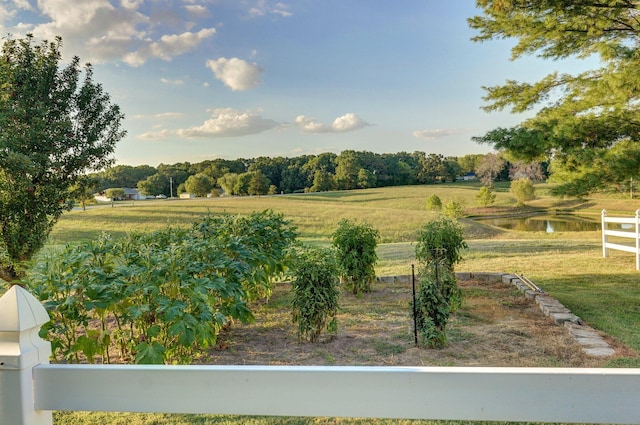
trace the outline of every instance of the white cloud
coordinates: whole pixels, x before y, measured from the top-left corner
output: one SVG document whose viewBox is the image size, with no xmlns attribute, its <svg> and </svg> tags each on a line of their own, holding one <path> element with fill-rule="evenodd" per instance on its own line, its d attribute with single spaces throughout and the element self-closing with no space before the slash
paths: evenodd
<svg viewBox="0 0 640 425">
<path fill-rule="evenodd" d="M 215 60 L 208 60 L 205 65 L 212 70 L 216 78 L 235 91 L 242 91 L 254 88 L 259 84 L 259 74 L 264 71 L 256 63 L 249 63 L 241 59 L 233 58 L 228 59 L 223 57 Z"/>
<path fill-rule="evenodd" d="M 164 84 L 170 85 L 181 86 L 184 84 L 184 80 L 178 79 L 173 80 L 165 78 L 161 78 L 160 81 Z"/>
<path fill-rule="evenodd" d="M 175 131 L 167 129 L 162 129 L 164 130 L 146 132 L 138 135 L 137 138 L 143 140 L 148 140 L 152 141 L 159 140 L 175 135 Z"/>
<path fill-rule="evenodd" d="M 194 5 L 185 5 L 184 8 L 190 16 L 199 17 L 204 17 L 209 16 L 209 14 L 208 10 L 205 6 L 192 4 Z"/>
<path fill-rule="evenodd" d="M 213 28 L 207 28 L 195 33 L 187 31 L 181 34 L 177 34 L 163 35 L 158 41 L 144 40 L 142 47 L 133 52 L 130 52 L 124 55 L 122 60 L 126 63 L 134 67 L 142 65 L 150 58 L 159 58 L 167 61 L 171 61 L 173 57 L 177 56 L 192 50 L 204 40 L 214 35 L 217 31 Z"/>
<path fill-rule="evenodd" d="M 275 14 L 284 17 L 289 17 L 293 15 L 288 9 L 290 8 L 285 4 L 281 2 L 278 2 L 272 5 L 266 0 L 257 0 L 255 5 L 249 9 L 249 15 L 253 17 L 259 17 L 264 16 L 268 14 Z"/>
<path fill-rule="evenodd" d="M 360 118 L 357 114 L 352 113 L 348 113 L 335 119 L 332 124 L 324 124 L 316 121 L 303 115 L 298 116 L 295 121 L 304 133 L 333 133 L 353 131 L 371 125 Z"/>
<path fill-rule="evenodd" d="M 168 32 L 167 17 L 161 14 L 144 14 L 143 0 L 40 0 L 36 2 L 25 0 L 16 0 L 9 6 L 0 5 L 0 24 L 11 16 L 19 9 L 28 10 L 43 23 L 32 25 L 17 24 L 6 30 L 17 35 L 32 32 L 37 38 L 51 40 L 58 36 L 62 36 L 64 44 L 64 51 L 80 56 L 82 60 L 94 63 L 101 63 L 118 60 L 133 66 L 139 66 L 151 59 L 171 60 L 175 57 L 193 50 L 205 40 L 213 36 L 217 31 L 213 28 L 203 28 L 198 31 L 190 30 L 196 24 L 192 22 L 172 20 L 172 30 Z M 185 6 L 192 11 L 200 10 L 195 6 Z"/>
<path fill-rule="evenodd" d="M 414 137 L 423 139 L 427 140 L 431 140 L 457 134 L 461 131 L 453 129 L 430 129 L 428 130 L 418 130 L 413 132 L 412 134 Z"/>
<path fill-rule="evenodd" d="M 159 131 L 146 132 L 138 136 L 138 138 L 148 140 L 156 140 L 172 136 L 187 138 L 211 138 L 234 137 L 256 134 L 278 127 L 281 124 L 273 120 L 264 118 L 256 113 L 248 111 L 241 111 L 231 108 L 219 108 L 211 111 L 211 118 L 205 121 L 202 125 L 183 129 L 173 130 L 164 129 Z"/>
<path fill-rule="evenodd" d="M 121 5 L 126 9 L 130 9 L 134 10 L 138 9 L 143 2 L 145 0 L 121 0 Z"/>
<path fill-rule="evenodd" d="M 281 124 L 273 120 L 264 118 L 257 114 L 247 111 L 241 111 L 231 108 L 220 108 L 212 110 L 212 117 L 204 122 L 201 126 L 182 130 L 178 130 L 177 135 L 187 137 L 232 137 L 259 133 L 276 127 Z"/>
</svg>

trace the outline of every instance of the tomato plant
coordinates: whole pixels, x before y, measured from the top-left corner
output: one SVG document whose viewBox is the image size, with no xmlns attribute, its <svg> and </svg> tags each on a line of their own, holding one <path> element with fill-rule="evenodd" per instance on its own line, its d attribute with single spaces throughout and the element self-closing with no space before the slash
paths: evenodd
<svg viewBox="0 0 640 425">
<path fill-rule="evenodd" d="M 297 335 L 299 339 L 315 342 L 324 329 L 335 332 L 337 328 L 337 322 L 336 317 L 337 313 L 339 292 L 338 287 L 338 269 L 334 252 L 330 249 L 315 247 L 310 247 L 297 250 L 294 255 L 295 259 L 292 266 L 293 275 L 292 286 L 293 297 L 291 301 L 293 322 L 298 325 Z"/>
<path fill-rule="evenodd" d="M 354 295 L 365 292 L 370 292 L 371 281 L 375 278 L 375 265 L 377 261 L 376 247 L 379 236 L 379 231 L 367 223 L 357 223 L 344 219 L 339 222 L 338 227 L 332 236 L 333 245 L 336 249 L 337 259 L 344 285 L 347 289 L 351 290 Z"/>
</svg>

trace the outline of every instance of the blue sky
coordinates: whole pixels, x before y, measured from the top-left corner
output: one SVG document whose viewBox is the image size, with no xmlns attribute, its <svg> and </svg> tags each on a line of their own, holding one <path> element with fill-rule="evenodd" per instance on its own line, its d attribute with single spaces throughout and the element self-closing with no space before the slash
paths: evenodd
<svg viewBox="0 0 640 425">
<path fill-rule="evenodd" d="M 483 86 L 499 85 L 507 79 L 534 81 L 554 69 L 570 70 L 574 63 L 545 62 L 532 58 L 510 62 L 510 41 L 473 43 L 466 19 L 478 13 L 473 0 L 404 0 L 396 2 L 375 0 L 6 0 L 0 4 L 0 32 L 17 36 L 30 32 L 39 38 L 63 37 L 65 56 L 77 55 L 95 66 L 95 79 L 102 84 L 126 115 L 124 126 L 129 134 L 118 144 L 115 155 L 118 163 L 130 165 L 204 161 L 220 157 L 230 159 L 269 156 L 295 156 L 352 149 L 384 153 L 423 151 L 451 156 L 488 152 L 490 147 L 476 144 L 470 139 L 498 126 L 512 126 L 525 118 L 504 112 L 487 114 L 481 110 Z"/>
</svg>

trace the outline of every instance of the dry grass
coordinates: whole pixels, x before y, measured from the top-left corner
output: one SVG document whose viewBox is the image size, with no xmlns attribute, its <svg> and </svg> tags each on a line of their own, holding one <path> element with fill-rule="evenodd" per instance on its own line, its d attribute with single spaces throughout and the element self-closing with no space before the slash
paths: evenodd
<svg viewBox="0 0 640 425">
<path fill-rule="evenodd" d="M 528 300 L 511 285 L 476 281 L 465 281 L 460 283 L 465 295 L 463 307 L 452 318 L 448 331 L 449 345 L 441 350 L 415 347 L 410 306 L 411 284 L 375 282 L 371 293 L 358 297 L 342 293 L 338 318 L 338 330 L 336 334 L 325 334 L 319 343 L 312 344 L 297 341 L 295 325 L 291 321 L 288 305 L 288 283 L 279 284 L 270 303 L 256 306 L 256 322 L 249 325 L 234 324 L 222 336 L 217 347 L 200 360 L 212 364 L 323 365 L 452 366 L 590 367 L 602 366 L 606 361 L 585 356 L 563 327 L 558 326 L 542 314 L 533 301 Z"/>
</svg>

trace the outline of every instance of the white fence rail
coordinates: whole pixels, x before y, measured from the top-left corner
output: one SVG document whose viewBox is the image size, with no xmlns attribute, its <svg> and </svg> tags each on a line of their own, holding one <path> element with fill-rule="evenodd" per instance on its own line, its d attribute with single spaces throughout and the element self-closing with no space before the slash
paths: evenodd
<svg viewBox="0 0 640 425">
<path fill-rule="evenodd" d="M 640 369 L 496 368 L 360 367 L 211 366 L 48 365 L 50 346 L 37 336 L 38 328 L 48 320 L 45 309 L 24 289 L 14 286 L 0 300 L 0 424 L 23 425 L 52 425 L 52 410 L 235 414 L 246 415 L 358 417 L 555 422 L 618 423 L 640 424 Z"/>
<path fill-rule="evenodd" d="M 636 210 L 635 217 L 608 217 L 605 209 L 603 209 L 601 214 L 602 216 L 602 235 L 603 257 L 608 257 L 608 249 L 613 249 L 627 252 L 634 253 L 636 257 L 636 270 L 640 270 L 640 210 Z M 610 236 L 619 238 L 634 239 L 636 245 L 627 245 L 620 243 L 610 242 L 608 238 Z M 622 230 L 608 228 L 608 223 L 614 223 L 621 224 L 623 228 Z M 624 230 L 625 225 L 632 230 Z"/>
</svg>

